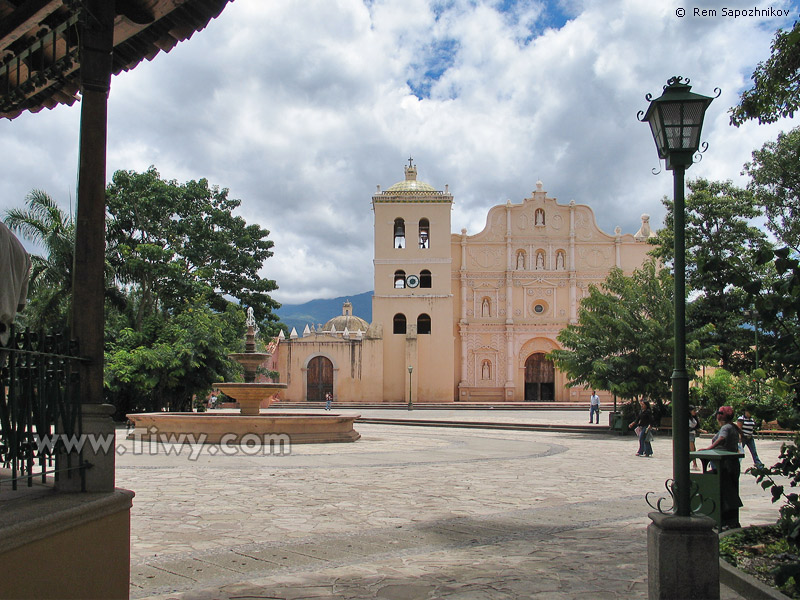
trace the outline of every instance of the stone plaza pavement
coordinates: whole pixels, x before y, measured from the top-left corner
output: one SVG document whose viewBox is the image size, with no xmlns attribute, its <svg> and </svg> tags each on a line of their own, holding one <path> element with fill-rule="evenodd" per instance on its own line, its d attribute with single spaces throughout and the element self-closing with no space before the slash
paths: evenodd
<svg viewBox="0 0 800 600">
<path fill-rule="evenodd" d="M 289 455 L 224 455 L 217 446 L 195 447 L 192 459 L 188 446 L 176 457 L 177 447 L 138 448 L 118 430 L 117 486 L 135 490 L 131 527 L 131 598 L 423 599 L 427 598 L 478 599 L 524 598 L 587 599 L 647 598 L 646 528 L 650 509 L 643 498 L 647 492 L 661 493 L 672 469 L 670 437 L 656 438 L 653 459 L 635 457 L 637 442 L 633 436 L 355 424 L 363 438 L 352 444 L 294 445 Z M 464 420 L 583 424 L 589 413 L 560 411 L 409 411 L 364 410 L 361 415 L 397 418 L 456 418 Z M 742 525 L 775 522 L 778 509 L 749 475 L 741 475 Z M 781 441 L 757 440 L 761 458 L 769 464 L 777 459 Z M 741 598 L 734 591 L 722 587 L 722 598 Z"/>
</svg>

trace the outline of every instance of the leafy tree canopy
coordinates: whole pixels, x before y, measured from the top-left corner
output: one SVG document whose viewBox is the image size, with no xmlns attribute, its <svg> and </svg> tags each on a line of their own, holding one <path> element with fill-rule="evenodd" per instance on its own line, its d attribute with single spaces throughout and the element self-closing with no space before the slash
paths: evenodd
<svg viewBox="0 0 800 600">
<path fill-rule="evenodd" d="M 189 410 L 193 394 L 206 394 L 215 382 L 227 380 L 240 369 L 226 355 L 240 346 L 244 329 L 244 312 L 230 302 L 223 313 L 212 310 L 203 299 L 187 300 L 174 316 L 156 312 L 147 317 L 140 331 L 126 325 L 125 319 L 112 319 L 107 334 L 105 379 L 108 392 L 116 407 L 119 417 L 131 412 L 156 411 L 166 408 L 170 410 Z"/>
<path fill-rule="evenodd" d="M 204 297 L 216 311 L 225 311 L 226 297 L 236 299 L 244 306 L 252 307 L 256 317 L 268 330 L 277 318 L 271 311 L 279 306 L 268 294 L 278 287 L 273 280 L 262 278 L 259 274 L 265 260 L 272 255 L 272 242 L 266 238 L 269 231 L 232 214 L 242 201 L 228 198 L 228 190 L 209 185 L 206 179 L 181 183 L 163 180 L 153 166 L 145 172 L 117 171 L 107 189 L 109 255 L 121 283 L 139 288 L 141 295 L 135 326 L 140 328 L 146 316 L 157 310 L 175 310 L 189 298 Z"/>
<path fill-rule="evenodd" d="M 767 224 L 770 230 L 780 242 L 800 253 L 800 126 L 786 133 L 779 134 L 776 141 L 767 142 L 761 149 L 753 152 L 753 160 L 745 165 L 744 173 L 752 177 L 748 189 L 753 193 L 758 204 L 763 206 L 768 220 Z"/>
<path fill-rule="evenodd" d="M 735 281 L 752 295 L 762 326 L 767 332 L 762 341 L 762 351 L 764 355 L 764 362 L 795 391 L 795 402 L 800 401 L 800 329 L 800 261 L 790 248 L 786 247 L 775 250 L 766 247 L 758 255 L 758 264 L 773 264 L 777 273 L 777 277 L 770 279 L 753 278 L 747 273 L 738 274 Z"/>
<path fill-rule="evenodd" d="M 754 86 L 741 94 L 739 105 L 731 108 L 731 123 L 737 127 L 748 120 L 757 119 L 759 123 L 772 123 L 783 117 L 792 117 L 800 104 L 800 22 L 796 22 L 790 31 L 778 30 L 772 43 L 770 58 L 758 65 L 752 76 Z"/>
<path fill-rule="evenodd" d="M 671 388 L 670 384 L 673 367 L 673 281 L 667 269 L 657 269 L 655 260 L 650 260 L 630 276 L 625 276 L 621 270 L 613 269 L 601 288 L 591 287 L 588 297 L 581 301 L 577 323 L 569 325 L 560 332 L 557 338 L 563 348 L 555 350 L 548 355 L 569 378 L 569 385 L 581 385 L 609 391 L 624 399 L 643 397 L 659 402 L 669 397 Z M 687 358 L 693 372 L 703 359 L 699 343 L 690 336 L 687 345 Z"/>
<path fill-rule="evenodd" d="M 701 340 L 704 346 L 714 348 L 724 367 L 736 373 L 750 368 L 752 336 L 743 326 L 746 322 L 744 311 L 753 306 L 749 297 L 742 288 L 731 284 L 742 272 L 761 277 L 769 268 L 757 265 L 756 257 L 760 249 L 768 245 L 765 233 L 750 224 L 750 220 L 762 214 L 752 193 L 733 185 L 730 181 L 722 182 L 700 179 L 687 183 L 690 192 L 686 199 L 685 232 L 687 292 L 693 297 L 687 308 L 687 329 L 707 332 Z M 655 247 L 651 254 L 667 263 L 672 263 L 674 250 L 674 209 L 672 201 L 665 198 L 662 202 L 667 209 L 664 228 L 659 231 L 654 241 Z"/>
</svg>

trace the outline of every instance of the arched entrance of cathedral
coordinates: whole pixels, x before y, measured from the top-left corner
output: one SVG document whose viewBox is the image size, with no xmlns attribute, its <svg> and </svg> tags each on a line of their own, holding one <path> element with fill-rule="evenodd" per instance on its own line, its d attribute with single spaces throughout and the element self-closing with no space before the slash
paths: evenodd
<svg viewBox="0 0 800 600">
<path fill-rule="evenodd" d="M 333 364 L 330 359 L 323 356 L 317 356 L 309 361 L 307 371 L 307 400 L 311 402 L 323 402 L 325 399 L 325 394 L 329 392 L 333 394 Z"/>
<path fill-rule="evenodd" d="M 529 356 L 525 364 L 525 402 L 549 402 L 555 400 L 555 369 L 553 361 L 547 359 L 545 353 L 534 353 Z"/>
</svg>

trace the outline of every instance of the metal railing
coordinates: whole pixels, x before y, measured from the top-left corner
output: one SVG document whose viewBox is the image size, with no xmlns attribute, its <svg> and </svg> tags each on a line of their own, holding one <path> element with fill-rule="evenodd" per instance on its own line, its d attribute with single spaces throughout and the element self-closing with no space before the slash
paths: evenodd
<svg viewBox="0 0 800 600">
<path fill-rule="evenodd" d="M 64 472 L 69 478 L 78 470 L 83 489 L 85 466 L 80 455 L 67 445 L 81 436 L 81 416 L 79 392 L 79 362 L 87 360 L 79 357 L 77 343 L 63 335 L 46 335 L 29 331 L 17 332 L 12 328 L 9 346 L 0 346 L 0 463 L 12 473 L 10 478 L 0 479 L 0 490 L 9 483 L 15 491 L 19 480 L 27 480 L 27 486 L 32 487 L 34 477 L 40 477 L 44 483 L 48 474 L 54 474 L 57 481 Z M 54 469 L 55 458 L 60 452 L 65 459 Z"/>
</svg>

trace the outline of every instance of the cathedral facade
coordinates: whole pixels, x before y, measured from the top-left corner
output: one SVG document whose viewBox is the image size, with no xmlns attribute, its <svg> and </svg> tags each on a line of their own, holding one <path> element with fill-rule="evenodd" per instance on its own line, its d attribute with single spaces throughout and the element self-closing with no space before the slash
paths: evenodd
<svg viewBox="0 0 800 600">
<path fill-rule="evenodd" d="M 417 180 L 417 169 L 409 160 L 404 180 L 372 196 L 374 223 L 374 288 L 372 324 L 356 318 L 346 303 L 342 314 L 317 329 L 308 326 L 301 336 L 294 331 L 288 339 L 280 338 L 272 362 L 288 385 L 284 398 L 289 401 L 322 401 L 328 392 L 339 402 L 380 403 L 417 402 L 503 403 L 508 402 L 588 402 L 589 390 L 568 387 L 566 378 L 545 355 L 559 346 L 556 335 L 568 324 L 576 322 L 579 303 L 592 285 L 600 285 L 614 266 L 629 274 L 645 261 L 651 234 L 646 214 L 638 234 L 622 234 L 618 226 L 612 236 L 599 230 L 591 207 L 573 202 L 560 204 L 537 182 L 535 191 L 518 205 L 510 202 L 489 209 L 485 229 L 474 235 L 451 233 L 452 195 Z"/>
</svg>

